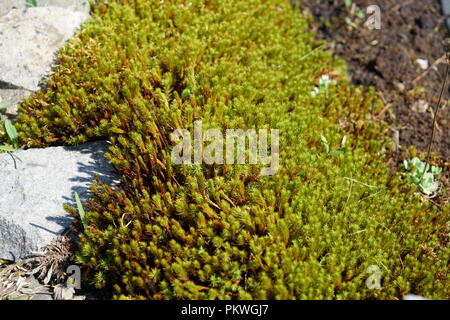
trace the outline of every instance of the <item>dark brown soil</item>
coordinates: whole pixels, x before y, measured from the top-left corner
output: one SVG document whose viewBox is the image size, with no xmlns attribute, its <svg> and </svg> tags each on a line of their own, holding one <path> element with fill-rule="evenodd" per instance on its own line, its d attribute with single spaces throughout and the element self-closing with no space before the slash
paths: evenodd
<svg viewBox="0 0 450 320">
<path fill-rule="evenodd" d="M 445 59 L 434 67 L 429 68 L 426 73 L 417 62 L 417 58 L 427 60 L 430 66 L 444 55 L 443 40 L 449 36 L 438 0 L 417 1 L 407 0 L 353 0 L 352 5 L 347 7 L 342 0 L 302 0 L 300 9 L 306 14 L 310 13 L 314 16 L 313 27 L 321 39 L 327 40 L 331 52 L 345 60 L 348 66 L 348 73 L 354 85 L 375 86 L 384 102 L 384 118 L 389 124 L 389 134 L 396 142 L 398 136 L 398 147 L 388 159 L 391 168 L 397 167 L 399 161 L 408 156 L 406 152 L 409 146 L 415 146 L 419 152 L 426 153 L 431 134 L 433 117 L 446 69 Z M 450 85 L 447 85 L 444 91 L 443 103 L 438 115 L 434 141 L 432 150 L 436 157 L 435 163 L 447 167 L 446 176 L 448 180 L 450 164 L 450 107 L 448 103 Z M 374 3 L 381 8 L 381 30 L 370 30 L 365 24 L 369 15 L 357 17 L 359 11 L 366 13 L 366 8 Z M 420 99 L 430 105 L 426 110 L 418 108 Z"/>
</svg>

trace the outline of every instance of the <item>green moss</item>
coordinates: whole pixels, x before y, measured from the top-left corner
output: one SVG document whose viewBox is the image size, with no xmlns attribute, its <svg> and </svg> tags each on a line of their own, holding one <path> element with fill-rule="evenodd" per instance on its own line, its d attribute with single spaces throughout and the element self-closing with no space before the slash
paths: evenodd
<svg viewBox="0 0 450 320">
<path fill-rule="evenodd" d="M 281 0 L 247 0 L 243 1 L 201 0 L 177 1 L 123 0 L 110 2 L 108 8 L 96 6 L 93 18 L 60 54 L 57 68 L 46 89 L 35 94 L 20 107 L 21 114 L 17 125 L 22 143 L 27 146 L 45 146 L 55 144 L 72 144 L 107 137 L 112 143 L 108 158 L 122 176 L 121 188 L 113 189 L 98 182 L 92 187 L 93 197 L 86 203 L 88 228 L 81 235 L 81 249 L 77 258 L 90 282 L 111 290 L 115 298 L 194 299 L 393 299 L 410 292 L 433 298 L 448 298 L 448 238 L 444 236 L 449 210 L 437 210 L 414 196 L 412 186 L 398 176 L 391 177 L 383 161 L 384 128 L 375 117 L 381 106 L 373 90 L 350 87 L 342 72 L 343 66 L 320 49 L 305 57 L 314 47 L 314 35 L 309 33 L 306 19 Z M 170 161 L 171 142 L 169 133 L 178 128 L 192 129 L 194 120 L 202 120 L 204 126 L 223 128 L 268 128 L 280 130 L 280 169 L 275 176 L 260 177 L 253 165 L 175 166 Z M 381 290 L 371 290 L 366 287 L 367 267 L 377 264 L 382 272 Z M 338 82 L 313 98 L 311 92 L 324 73 Z M 336 149 L 345 135 L 347 139 L 345 152 L 332 156 L 323 150 L 321 135 L 325 136 L 332 149 Z"/>
</svg>

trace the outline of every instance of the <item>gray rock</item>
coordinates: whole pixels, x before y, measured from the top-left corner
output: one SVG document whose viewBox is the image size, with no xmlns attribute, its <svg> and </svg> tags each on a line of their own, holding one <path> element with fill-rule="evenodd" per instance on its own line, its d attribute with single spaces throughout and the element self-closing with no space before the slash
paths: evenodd
<svg viewBox="0 0 450 320">
<path fill-rule="evenodd" d="M 57 7 L 35 7 L 26 9 L 13 9 L 6 15 L 0 17 L 0 81 L 10 84 L 22 89 L 38 90 L 39 81 L 50 73 L 55 53 L 64 43 L 72 37 L 76 29 L 83 22 L 90 16 L 86 13 Z"/>
<path fill-rule="evenodd" d="M 63 208 L 64 204 L 75 205 L 74 192 L 78 192 L 82 201 L 88 200 L 89 194 L 89 187 L 96 175 L 104 182 L 111 185 L 118 181 L 111 166 L 103 156 L 108 147 L 107 142 L 94 142 L 74 147 L 53 147 L 42 149 L 34 149 L 24 150 L 12 153 L 0 153 L 0 258 L 13 261 L 24 258 L 32 252 L 38 251 L 63 232 L 71 224 L 71 218 Z"/>
<path fill-rule="evenodd" d="M 31 300 L 53 300 L 52 295 L 50 294 L 36 294 L 31 297 Z"/>
<path fill-rule="evenodd" d="M 430 300 L 430 299 L 420 296 L 412 294 L 408 294 L 402 298 L 404 299 L 402 300 Z"/>
<path fill-rule="evenodd" d="M 23 275 L 24 272 L 17 270 L 13 270 L 7 268 L 3 269 L 0 269 L 0 300 L 53 300 L 50 286 L 41 285 L 37 279 L 32 275 Z"/>
<path fill-rule="evenodd" d="M 13 119 L 17 116 L 17 110 L 18 106 L 24 98 L 27 98 L 36 87 L 32 90 L 19 82 L 8 83 L 14 75 L 14 70 L 21 72 L 21 66 L 16 63 L 23 57 L 15 55 L 11 60 L 11 56 L 6 60 L 0 60 L 0 100 L 10 105 L 6 112 L 0 109 L 0 122 L 6 118 Z M 4 23 L 0 23 L 0 47 L 3 47 L 3 55 L 4 56 L 12 51 L 16 51 L 29 46 L 33 47 L 42 37 L 46 37 L 45 33 L 51 33 L 47 40 L 51 41 L 55 36 L 55 26 L 60 20 L 48 23 L 46 14 L 35 15 L 34 20 L 36 26 L 43 25 L 34 29 L 42 34 L 34 38 L 38 39 L 29 43 L 16 45 L 20 42 L 29 41 L 30 37 L 28 32 L 35 27 L 31 25 L 27 27 L 20 27 L 19 30 L 14 29 L 16 25 L 9 29 L 4 27 Z M 44 11 L 52 10 L 56 7 L 65 8 L 75 11 L 83 11 L 82 16 L 84 20 L 89 12 L 88 0 L 37 0 L 38 7 L 51 6 L 48 8 L 43 8 Z M 14 9 L 22 9 L 26 8 L 26 0 L 0 0 L 0 22 L 3 21 L 1 17 L 7 14 Z M 27 11 L 36 12 L 36 8 L 30 8 L 27 10 L 14 10 L 24 16 L 14 22 L 21 23 L 28 23 L 31 18 Z M 39 59 L 34 63 L 41 64 L 41 70 L 49 70 L 51 62 L 47 59 Z M 51 48 L 44 49 L 48 51 L 47 56 L 52 56 L 51 50 L 58 50 L 58 43 L 54 42 Z M 25 80 L 25 83 L 33 82 L 35 85 L 39 80 L 39 75 L 37 74 L 31 79 Z M 11 74 L 4 77 L 5 81 L 1 81 L 4 69 L 8 69 Z M 4 41 L 8 36 L 11 42 L 9 45 Z M 64 15 L 70 15 L 74 13 L 67 10 Z M 32 70 L 39 71 L 39 67 L 36 69 L 32 64 Z M 40 51 L 42 49 L 41 43 L 37 43 Z M 22 68 L 30 69 L 25 63 Z M 76 21 L 74 28 L 80 24 Z M 33 52 L 27 52 L 26 55 L 31 55 Z M 45 25 L 50 26 L 45 31 Z M 40 22 L 39 17 L 45 19 Z M 21 74 L 25 78 L 27 73 Z M 61 12 L 56 8 L 55 12 Z M 20 35 L 19 32 L 27 32 Z M 3 41 L 7 44 L 2 46 Z M 67 38 L 66 34 L 63 38 Z M 12 45 L 12 49 L 8 48 Z M 19 62 L 27 62 L 25 60 Z M 37 10 L 42 11 L 42 8 Z M 2 56 L 1 50 L 0 57 Z M 79 16 L 79 13 L 75 15 Z"/>
<path fill-rule="evenodd" d="M 5 118 L 13 119 L 17 117 L 18 113 L 18 106 L 22 101 L 24 99 L 28 97 L 31 93 L 30 91 L 22 89 L 2 89 L 0 84 L 0 100 L 9 105 L 4 113 Z M 1 115 L 0 116 L 0 120 L 4 120 Z"/>
<path fill-rule="evenodd" d="M 38 7 L 54 6 L 57 7 L 65 8 L 78 11 L 89 12 L 89 1 L 85 0 L 36 0 Z M 0 16 L 5 15 L 13 9 L 21 9 L 26 8 L 26 0 L 0 0 Z"/>
<path fill-rule="evenodd" d="M 442 13 L 445 17 L 449 17 L 450 13 L 450 0 L 441 0 L 441 7 Z M 450 31 L 450 18 L 447 18 L 446 21 L 447 26 Z"/>
</svg>

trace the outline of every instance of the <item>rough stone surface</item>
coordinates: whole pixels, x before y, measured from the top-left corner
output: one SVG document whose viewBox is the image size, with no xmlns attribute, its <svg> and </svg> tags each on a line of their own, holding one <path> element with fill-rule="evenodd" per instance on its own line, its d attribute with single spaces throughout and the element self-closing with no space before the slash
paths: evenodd
<svg viewBox="0 0 450 320">
<path fill-rule="evenodd" d="M 88 1 L 86 0 L 36 0 L 38 7 L 54 6 L 57 7 L 65 8 L 73 10 L 78 11 L 88 12 L 89 8 Z M 0 0 L 0 16 L 6 15 L 10 11 L 13 9 L 21 9 L 26 8 L 26 0 Z"/>
<path fill-rule="evenodd" d="M 89 17 L 88 13 L 57 7 L 34 7 L 26 9 L 14 9 L 4 16 L 0 17 L 0 80 L 23 89 L 33 90 L 39 90 L 39 81 L 50 73 L 55 52 L 68 40 L 72 37 L 77 27 Z"/>
<path fill-rule="evenodd" d="M 18 114 L 18 106 L 22 101 L 24 99 L 28 97 L 31 93 L 30 91 L 22 89 L 2 89 L 0 84 L 0 99 L 9 105 L 5 112 L 4 116 L 10 119 L 15 119 Z M 1 114 L 0 115 L 0 120 L 4 120 Z"/>
<path fill-rule="evenodd" d="M 441 0 L 441 6 L 442 12 L 445 17 L 449 17 L 450 13 L 450 0 Z M 450 18 L 447 18 L 446 21 L 447 26 L 450 31 Z"/>
<path fill-rule="evenodd" d="M 112 185 L 118 181 L 114 175 L 111 167 L 103 155 L 109 145 L 105 142 L 94 142 L 75 147 L 52 147 L 44 149 L 31 149 L 10 153 L 0 153 L 0 259 L 16 261 L 24 258 L 32 252 L 38 251 L 66 229 L 70 224 L 71 218 L 63 208 L 64 204 L 74 205 L 74 192 L 78 192 L 82 201 L 88 200 L 89 192 L 89 187 L 97 173 L 103 182 Z"/>
<path fill-rule="evenodd" d="M 27 64 L 31 59 L 19 61 L 23 57 L 16 55 L 12 57 L 10 48 L 4 39 L 9 38 L 13 46 L 12 51 L 16 51 L 29 48 L 38 50 L 44 50 L 49 57 L 55 53 L 50 50 L 58 50 L 58 45 L 55 41 L 48 49 L 39 42 L 43 37 L 51 41 L 60 36 L 54 32 L 60 33 L 61 26 L 56 25 L 63 19 L 63 15 L 58 21 L 49 22 L 47 14 L 36 14 L 33 22 L 36 27 L 32 25 L 25 27 L 19 25 L 30 23 L 30 12 L 37 12 L 35 8 L 30 8 L 26 10 L 26 0 L 0 0 L 0 21 L 4 21 L 6 17 L 1 18 L 12 11 L 17 12 L 12 15 L 17 18 L 16 21 L 9 21 L 6 26 L 0 22 L 0 49 L 0 57 L 4 56 L 8 54 L 8 59 L 0 58 L 0 92 L 0 98 L 11 106 L 7 110 L 0 115 L 0 121 L 6 118 L 13 119 L 17 116 L 17 108 L 24 98 L 27 98 L 36 87 L 34 84 L 39 81 L 39 75 L 30 73 L 32 77 L 24 82 L 27 83 L 33 83 L 34 89 L 32 90 L 28 89 L 24 86 L 14 84 L 19 82 L 8 83 L 13 75 L 17 79 L 28 76 L 21 69 L 30 69 Z M 87 17 L 89 10 L 88 0 L 37 0 L 38 7 L 49 7 L 38 9 L 37 11 L 55 11 L 58 15 L 61 11 L 59 8 L 71 9 L 63 11 L 65 16 L 75 14 L 79 17 L 80 13 L 74 13 L 69 10 L 81 11 L 82 19 L 78 19 L 80 22 Z M 39 58 L 33 62 L 41 66 L 36 70 L 49 70 L 51 62 L 48 58 L 43 60 Z M 28 42 L 32 36 L 28 33 L 34 29 L 37 33 L 32 42 Z M 10 75 L 5 76 L 2 82 L 2 77 L 7 68 Z M 32 55 L 32 51 L 23 53 L 21 55 Z M 16 77 L 14 70 L 20 74 Z M 78 27 L 78 22 L 76 22 L 74 28 Z M 16 23 L 11 29 L 11 25 Z M 17 26 L 21 27 L 19 29 L 15 28 Z M 32 64 L 32 69 L 36 71 Z M 26 42 L 21 44 L 18 42 Z M 2 45 L 4 41 L 6 44 Z"/>
</svg>

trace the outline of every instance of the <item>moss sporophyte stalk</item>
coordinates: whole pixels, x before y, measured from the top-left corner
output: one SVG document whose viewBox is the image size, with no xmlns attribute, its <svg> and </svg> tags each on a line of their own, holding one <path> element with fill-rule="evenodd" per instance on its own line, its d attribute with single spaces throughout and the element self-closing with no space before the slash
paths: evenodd
<svg viewBox="0 0 450 320">
<path fill-rule="evenodd" d="M 80 246 L 76 262 L 81 265 L 85 283 L 92 283 L 118 299 L 398 299 L 409 292 L 430 298 L 447 299 L 449 290 L 448 271 L 448 206 L 440 209 L 416 196 L 414 184 L 399 174 L 391 175 L 383 160 L 383 150 L 389 148 L 384 125 L 377 116 L 383 106 L 374 89 L 354 88 L 348 81 L 343 64 L 324 49 L 319 49 L 305 17 L 283 0 L 207 1 L 111 0 L 106 7 L 101 0 L 93 8 L 92 19 L 84 25 L 73 40 L 60 51 L 55 72 L 44 89 L 34 94 L 22 104 L 16 125 L 21 145 L 27 147 L 82 143 L 89 140 L 106 139 L 112 142 L 107 157 L 121 177 L 120 187 L 113 188 L 98 181 L 91 187 L 92 197 L 83 205 L 85 224 L 83 229 L 77 208 L 69 208 L 80 228 Z M 267 133 L 267 158 L 275 154 L 278 164 L 276 175 L 260 175 L 270 165 L 249 163 L 252 153 L 245 147 L 245 164 L 228 163 L 225 151 L 223 164 L 196 164 L 192 153 L 192 164 L 179 165 L 172 163 L 172 151 L 178 144 L 171 139 L 174 130 L 183 129 L 192 134 L 196 121 L 202 121 L 203 135 L 209 129 L 218 129 L 226 143 L 226 129 L 254 130 L 258 139 L 265 129 Z M 322 88 L 326 94 L 310 94 L 323 75 L 329 75 L 336 83 Z M 269 133 L 278 129 L 279 149 L 276 153 L 271 143 L 278 139 Z"/>
</svg>

